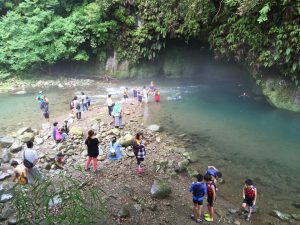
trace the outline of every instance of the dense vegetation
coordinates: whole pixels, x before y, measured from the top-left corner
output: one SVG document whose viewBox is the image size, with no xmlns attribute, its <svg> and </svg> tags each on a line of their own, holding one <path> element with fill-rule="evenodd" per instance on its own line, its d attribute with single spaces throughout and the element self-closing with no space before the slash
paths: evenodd
<svg viewBox="0 0 300 225">
<path fill-rule="evenodd" d="M 119 59 L 127 60 L 132 65 L 145 58 L 150 60 L 156 57 L 169 39 L 179 39 L 183 41 L 196 40 L 211 47 L 215 53 L 216 58 L 225 57 L 233 59 L 244 64 L 258 77 L 266 70 L 272 70 L 279 74 L 284 75 L 298 84 L 300 69 L 300 1 L 296 0 L 210 0 L 96 0 L 0 0 L 0 67 L 2 75 L 25 71 L 29 69 L 36 68 L 62 61 L 88 61 L 92 59 L 102 62 L 116 50 Z"/>
</svg>

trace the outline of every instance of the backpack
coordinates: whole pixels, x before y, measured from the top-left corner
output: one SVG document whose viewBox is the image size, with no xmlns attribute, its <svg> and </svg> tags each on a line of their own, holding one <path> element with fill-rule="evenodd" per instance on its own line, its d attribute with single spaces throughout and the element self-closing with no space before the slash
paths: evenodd
<svg viewBox="0 0 300 225">
<path fill-rule="evenodd" d="M 25 156 L 25 151 L 23 152 L 23 156 L 24 160 L 23 158 L 23 163 L 26 168 L 31 169 L 34 167 L 34 164 L 27 160 Z"/>
<path fill-rule="evenodd" d="M 76 104 L 76 109 L 79 110 L 81 109 L 79 108 L 81 108 L 79 103 Z"/>
</svg>

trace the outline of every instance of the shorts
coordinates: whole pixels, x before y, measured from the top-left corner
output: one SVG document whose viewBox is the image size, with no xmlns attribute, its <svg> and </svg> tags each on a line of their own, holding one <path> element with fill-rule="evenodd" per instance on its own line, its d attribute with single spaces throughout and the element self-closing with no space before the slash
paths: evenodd
<svg viewBox="0 0 300 225">
<path fill-rule="evenodd" d="M 208 206 L 213 207 L 214 205 L 213 197 L 209 197 L 208 195 L 207 200 L 207 202 Z"/>
<path fill-rule="evenodd" d="M 193 197 L 193 203 L 200 205 L 203 205 L 203 198 L 201 198 Z"/>
<path fill-rule="evenodd" d="M 133 94 L 134 98 L 137 98 L 137 94 L 135 93 Z"/>
<path fill-rule="evenodd" d="M 138 101 L 141 102 L 142 102 L 142 97 L 138 97 Z"/>
<path fill-rule="evenodd" d="M 127 99 L 128 97 L 128 95 L 123 95 L 124 99 Z"/>
<path fill-rule="evenodd" d="M 48 112 L 44 112 L 43 114 L 45 119 L 49 119 L 49 113 Z"/>
<path fill-rule="evenodd" d="M 245 197 L 244 201 L 243 199 L 243 203 L 244 203 L 249 206 L 252 207 L 253 206 L 254 198 L 249 198 Z"/>
</svg>

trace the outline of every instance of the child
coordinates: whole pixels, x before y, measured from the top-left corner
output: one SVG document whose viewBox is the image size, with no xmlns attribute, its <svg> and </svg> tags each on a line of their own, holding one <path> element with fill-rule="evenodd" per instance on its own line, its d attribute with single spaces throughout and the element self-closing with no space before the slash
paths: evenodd
<svg viewBox="0 0 300 225">
<path fill-rule="evenodd" d="M 62 152 L 59 152 L 56 156 L 54 160 L 54 169 L 64 169 L 65 159 L 64 161 L 64 156 Z"/>
<path fill-rule="evenodd" d="M 14 171 L 13 177 L 13 181 L 16 181 L 14 180 L 18 179 L 19 184 L 23 185 L 28 183 L 27 177 L 26 174 L 26 169 L 24 165 L 22 163 L 20 164 L 16 161 L 12 161 L 10 165 L 14 167 L 13 171 Z"/>
<path fill-rule="evenodd" d="M 214 212 L 214 203 L 216 200 L 216 190 L 215 186 L 213 182 L 212 176 L 210 174 L 206 174 L 204 177 L 205 181 L 206 181 L 207 195 L 207 206 L 209 213 L 210 214 L 205 214 L 205 220 L 209 222 L 213 222 Z"/>
<path fill-rule="evenodd" d="M 193 201 L 194 205 L 193 209 L 193 213 L 191 216 L 192 220 L 196 218 L 196 222 L 199 223 L 203 222 L 202 221 L 201 218 L 201 214 L 203 203 L 203 199 L 206 193 L 206 184 L 202 182 L 203 180 L 203 176 L 200 174 L 198 174 L 197 177 L 197 181 L 192 183 L 189 190 L 193 195 Z"/>
<path fill-rule="evenodd" d="M 160 102 L 160 93 L 157 89 L 155 92 L 155 102 Z"/>
<path fill-rule="evenodd" d="M 133 143 L 133 150 L 137 160 L 138 170 L 137 168 L 138 173 L 143 173 L 143 169 L 141 165 L 141 164 L 144 160 L 146 153 L 144 143 L 142 139 L 143 138 L 143 134 L 142 133 L 138 133 L 137 132 L 136 137 Z"/>
<path fill-rule="evenodd" d="M 255 208 L 257 197 L 257 190 L 253 183 L 254 182 L 250 179 L 247 179 L 245 182 L 245 184 L 243 190 L 243 202 L 241 210 L 241 212 L 248 207 L 249 207 L 249 213 L 246 219 L 248 221 L 250 221 L 251 214 L 254 208 Z"/>
<path fill-rule="evenodd" d="M 68 135 L 69 133 L 69 129 L 68 120 L 64 120 L 64 123 L 62 127 L 62 132 Z"/>
<path fill-rule="evenodd" d="M 112 141 L 110 144 L 109 157 L 110 160 L 117 160 L 121 159 L 122 156 L 121 151 L 121 145 L 117 142 L 117 138 L 113 136 Z"/>
<path fill-rule="evenodd" d="M 97 169 L 97 158 L 99 154 L 99 148 L 98 150 L 99 143 L 100 143 L 98 139 L 94 137 L 95 134 L 93 130 L 89 130 L 88 133 L 88 137 L 85 142 L 86 146 L 87 144 L 88 152 L 88 158 L 86 162 L 86 166 L 85 167 L 86 171 L 89 170 L 89 166 L 92 159 L 93 161 L 93 168 L 95 173 Z"/>
</svg>

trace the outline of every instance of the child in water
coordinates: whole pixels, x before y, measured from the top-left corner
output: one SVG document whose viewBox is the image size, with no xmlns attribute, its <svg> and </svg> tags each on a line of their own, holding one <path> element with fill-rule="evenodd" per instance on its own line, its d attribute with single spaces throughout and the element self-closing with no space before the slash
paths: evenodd
<svg viewBox="0 0 300 225">
<path fill-rule="evenodd" d="M 255 209 L 257 197 L 257 190 L 253 183 L 254 182 L 250 179 L 247 179 L 245 182 L 245 184 L 243 190 L 243 201 L 241 210 L 241 214 L 246 208 L 249 208 L 249 213 L 246 219 L 248 221 L 250 221 L 250 219 L 253 209 Z"/>
<path fill-rule="evenodd" d="M 212 176 L 210 174 L 206 174 L 204 177 L 205 182 L 206 180 L 207 196 L 207 206 L 209 213 L 204 215 L 206 221 L 211 222 L 213 221 L 214 213 L 214 204 L 216 200 L 216 190 L 215 186 L 213 182 Z"/>
<path fill-rule="evenodd" d="M 155 102 L 160 102 L 160 97 L 161 99 L 160 94 L 160 93 L 157 89 L 155 92 Z"/>
<path fill-rule="evenodd" d="M 196 182 L 193 182 L 190 187 L 189 191 L 192 192 L 193 196 L 192 198 L 194 206 L 193 207 L 193 213 L 191 216 L 192 219 L 196 219 L 197 224 L 202 222 L 201 217 L 201 213 L 203 204 L 203 200 L 206 193 L 206 184 L 201 181 L 203 181 L 203 177 L 200 173 L 199 175 L 198 173 Z"/>
</svg>

